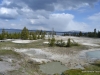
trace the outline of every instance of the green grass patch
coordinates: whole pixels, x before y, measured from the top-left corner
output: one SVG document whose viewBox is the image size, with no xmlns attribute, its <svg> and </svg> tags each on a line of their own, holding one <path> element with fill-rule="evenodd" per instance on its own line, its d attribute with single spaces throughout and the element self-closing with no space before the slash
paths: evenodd
<svg viewBox="0 0 100 75">
<path fill-rule="evenodd" d="M 78 69 L 74 69 L 68 70 L 62 73 L 61 75 L 100 75 L 100 66 L 92 64 L 88 65 L 87 66 L 85 65 L 84 67 L 85 69 L 84 70 Z M 97 64 L 96 62 L 95 64 Z M 100 64 L 99 62 L 98 64 Z"/>
<path fill-rule="evenodd" d="M 21 59 L 22 57 L 20 54 L 12 50 L 0 50 L 0 56 L 5 56 L 9 57 L 9 56 L 14 58 L 17 59 Z"/>
<path fill-rule="evenodd" d="M 0 50 L 0 55 L 19 55 L 19 54 L 11 50 Z"/>
<path fill-rule="evenodd" d="M 62 73 L 61 75 L 100 75 L 100 71 L 95 71 L 87 70 L 75 69 L 71 69 L 73 70 L 68 70 Z"/>
<path fill-rule="evenodd" d="M 20 48 L 18 49 L 23 48 L 43 48 L 49 46 L 45 44 L 42 43 L 46 40 L 38 40 L 36 41 L 35 41 L 31 43 L 25 43 L 27 44 L 23 43 L 19 43 L 7 42 L 0 42 L 0 48 L 10 47 L 11 48 Z"/>
</svg>

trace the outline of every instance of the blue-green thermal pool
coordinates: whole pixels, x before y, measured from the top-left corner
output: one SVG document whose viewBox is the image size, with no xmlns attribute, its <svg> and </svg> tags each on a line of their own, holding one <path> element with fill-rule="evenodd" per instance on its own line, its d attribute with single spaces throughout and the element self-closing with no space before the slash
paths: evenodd
<svg viewBox="0 0 100 75">
<path fill-rule="evenodd" d="M 52 62 L 44 64 L 43 64 L 39 66 L 41 71 L 44 73 L 49 74 L 54 74 L 56 73 L 60 74 L 66 70 L 68 70 L 68 68 L 63 65 L 59 62 Z"/>
<path fill-rule="evenodd" d="M 91 59 L 92 58 L 96 59 L 100 59 L 100 50 L 96 50 L 98 51 L 91 51 L 86 53 L 87 57 Z"/>
</svg>

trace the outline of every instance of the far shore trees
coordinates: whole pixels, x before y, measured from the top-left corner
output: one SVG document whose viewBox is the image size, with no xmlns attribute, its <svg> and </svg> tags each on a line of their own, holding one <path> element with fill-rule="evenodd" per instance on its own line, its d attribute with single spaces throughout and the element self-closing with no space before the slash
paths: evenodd
<svg viewBox="0 0 100 75">
<path fill-rule="evenodd" d="M 29 40 L 34 40 L 41 39 L 45 39 L 46 32 L 41 30 L 33 31 L 34 30 L 29 30 L 25 27 L 20 31 L 22 32 L 9 32 L 4 30 L 6 29 L 2 29 L 2 31 L 0 35 L 0 40 L 11 39 L 16 39 Z"/>
<path fill-rule="evenodd" d="M 64 32 L 63 36 L 72 36 L 83 37 L 87 37 L 96 38 L 100 38 L 100 31 L 97 32 L 95 28 L 93 32 L 84 32 L 80 31 L 68 32 Z"/>
</svg>

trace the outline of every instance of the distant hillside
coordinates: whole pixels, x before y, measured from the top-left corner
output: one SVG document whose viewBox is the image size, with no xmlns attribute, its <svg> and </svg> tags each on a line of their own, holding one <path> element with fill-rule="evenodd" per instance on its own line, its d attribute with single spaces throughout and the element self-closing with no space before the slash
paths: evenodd
<svg viewBox="0 0 100 75">
<path fill-rule="evenodd" d="M 4 30 L 10 33 L 12 33 L 16 32 L 17 33 L 22 31 L 19 29 L 6 29 Z M 0 34 L 2 31 L 2 29 L 0 29 Z"/>
</svg>

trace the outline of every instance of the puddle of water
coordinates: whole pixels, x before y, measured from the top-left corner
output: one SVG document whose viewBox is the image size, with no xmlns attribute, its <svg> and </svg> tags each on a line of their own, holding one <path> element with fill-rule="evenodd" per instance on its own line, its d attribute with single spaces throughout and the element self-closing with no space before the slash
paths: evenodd
<svg viewBox="0 0 100 75">
<path fill-rule="evenodd" d="M 49 74 L 53 74 L 57 73 L 60 74 L 66 70 L 68 70 L 68 68 L 60 63 L 61 62 L 49 62 L 51 63 L 47 63 L 45 64 L 39 65 L 40 69 L 43 73 Z"/>
</svg>

